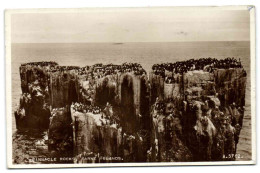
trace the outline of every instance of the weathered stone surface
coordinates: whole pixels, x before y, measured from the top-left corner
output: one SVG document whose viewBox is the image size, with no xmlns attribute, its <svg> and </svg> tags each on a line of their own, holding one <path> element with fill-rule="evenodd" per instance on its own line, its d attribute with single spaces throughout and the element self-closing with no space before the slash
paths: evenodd
<svg viewBox="0 0 260 173">
<path fill-rule="evenodd" d="M 221 69 L 216 69 L 214 72 L 216 86 L 216 90 L 219 95 L 219 97 L 223 106 L 226 106 L 235 102 L 238 106 L 243 107 L 245 104 L 245 100 L 246 76 L 246 72 L 241 68 L 237 69 L 225 69 L 227 70 Z"/>
<path fill-rule="evenodd" d="M 50 97 L 49 86 L 50 79 L 49 81 L 49 71 L 51 67 L 56 66 L 56 63 L 50 62 L 45 63 L 33 63 L 25 64 L 20 67 L 21 85 L 22 91 L 22 95 L 20 99 L 20 105 L 17 111 L 15 111 L 16 125 L 17 129 L 22 130 L 28 129 L 32 128 L 42 130 L 48 128 L 50 113 L 49 104 Z"/>
<path fill-rule="evenodd" d="M 151 104 L 154 104 L 156 100 L 156 98 L 163 99 L 164 99 L 164 79 L 163 77 L 159 75 L 155 75 L 154 73 L 150 72 L 149 77 L 149 79 L 151 87 Z"/>
<path fill-rule="evenodd" d="M 52 155 L 72 156 L 76 158 L 67 162 L 84 163 L 121 162 L 192 161 L 233 160 L 239 138 L 244 112 L 246 75 L 242 68 L 230 69 L 212 69 L 205 71 L 195 68 L 191 71 L 182 71 L 178 73 L 171 71 L 163 71 L 151 72 L 148 77 L 139 64 L 123 64 L 122 66 L 97 64 L 89 67 L 59 66 L 55 63 L 33 63 L 20 66 L 23 94 L 20 100 L 20 107 L 15 113 L 17 129 L 48 129 L 48 149 Z"/>
<path fill-rule="evenodd" d="M 92 88 L 92 93 L 84 95 L 85 100 L 92 100 L 83 102 L 84 104 L 97 105 L 104 109 L 102 113 L 107 115 L 116 117 L 117 123 L 120 123 L 115 127 L 111 128 L 110 120 L 103 119 L 105 115 L 80 112 L 76 112 L 77 116 L 73 116 L 84 118 L 79 122 L 88 122 L 84 124 L 83 130 L 75 130 L 74 137 L 83 133 L 85 141 L 91 141 L 91 139 L 87 139 L 90 135 L 85 135 L 86 131 L 91 132 L 100 137 L 100 138 L 95 141 L 107 141 L 102 143 L 91 145 L 92 147 L 96 145 L 95 149 L 88 149 L 89 144 L 83 144 L 88 148 L 76 151 L 78 157 L 82 153 L 91 153 L 97 158 L 98 162 L 102 162 L 102 158 L 100 161 L 100 156 L 119 156 L 125 161 L 145 161 L 146 157 L 146 150 L 149 142 L 147 132 L 150 128 L 149 115 L 149 91 L 147 85 L 147 80 L 146 76 L 137 76 L 129 72 L 125 73 L 113 74 L 92 81 L 90 80 L 82 79 L 78 81 L 78 86 L 79 90 L 84 90 L 84 93 Z M 107 103 L 113 107 L 113 111 L 107 111 Z M 112 141 L 111 146 L 116 147 L 116 152 L 109 147 L 111 142 Z M 114 137 L 106 131 L 112 131 L 115 137 Z M 115 144 L 116 138 L 121 142 Z M 108 137 L 104 138 L 102 134 L 107 134 Z M 101 150 L 102 148 L 108 150 L 110 152 Z M 117 126 L 120 124 L 120 133 Z M 83 162 L 80 158 L 77 162 Z M 74 141 L 79 142 L 75 138 Z M 88 125 L 89 123 L 95 125 Z M 109 146 L 104 147 L 105 144 Z"/>
<path fill-rule="evenodd" d="M 179 97 L 174 97 L 173 95 L 175 82 L 168 84 L 164 82 L 164 95 L 159 97 L 159 93 L 152 93 L 152 95 L 157 95 L 157 102 L 155 102 L 154 107 L 159 107 L 159 116 L 157 111 L 152 112 L 154 128 L 154 133 L 158 136 L 151 139 L 155 146 L 153 148 L 156 154 L 152 157 L 155 160 L 164 160 L 168 158 L 165 153 L 170 152 L 170 149 L 167 150 L 166 144 L 171 142 L 171 137 L 166 138 L 164 137 L 170 127 L 165 125 L 169 116 L 165 113 L 166 105 L 170 103 L 174 104 L 176 109 L 172 113 L 173 117 L 178 117 L 180 133 L 182 135 L 176 135 L 175 139 L 179 139 L 191 152 L 192 160 L 202 161 L 209 160 L 233 160 L 236 152 L 236 146 L 238 142 L 240 132 L 242 125 L 243 109 L 241 108 L 244 104 L 245 98 L 245 88 L 246 81 L 245 72 L 240 68 L 238 69 L 216 69 L 212 72 L 196 71 L 188 71 L 187 73 L 183 73 L 180 81 L 179 86 L 183 91 L 179 90 Z M 160 92 L 157 88 L 163 88 L 159 81 L 151 86 L 151 91 Z M 151 75 L 151 81 L 158 81 L 158 78 L 164 79 L 158 75 Z M 181 115 L 177 113 L 181 111 Z M 156 142 L 158 146 L 156 150 Z M 184 156 L 180 158 L 185 158 Z"/>
<path fill-rule="evenodd" d="M 148 161 L 152 162 L 156 161 L 163 162 L 167 162 L 187 161 L 192 160 L 192 155 L 188 148 L 185 145 L 182 140 L 182 134 L 183 132 L 180 118 L 181 115 L 177 113 L 173 114 L 171 113 L 177 110 L 174 108 L 166 108 L 166 112 L 160 112 L 160 110 L 155 107 L 154 107 L 152 112 L 153 120 L 152 134 L 151 136 L 152 142 L 151 151 L 147 151 L 150 152 L 150 156 Z M 167 106 L 173 106 L 173 103 L 167 103 Z M 171 112 L 167 112 L 167 109 L 173 109 L 169 111 Z"/>
<path fill-rule="evenodd" d="M 52 114 L 50 119 L 50 123 L 48 133 L 48 148 L 52 156 L 67 157 L 72 157 L 73 155 L 73 140 L 72 121 L 70 115 L 70 108 L 67 106 L 63 108 L 55 108 L 52 110 Z"/>
<path fill-rule="evenodd" d="M 73 102 L 77 101 L 78 99 L 77 93 L 75 87 L 76 73 L 78 72 L 75 70 L 69 70 L 65 71 L 59 71 L 51 73 L 50 78 L 50 86 L 51 98 L 51 102 L 52 108 L 56 108 L 63 107 L 67 105 L 69 105 Z"/>
<path fill-rule="evenodd" d="M 122 126 L 126 132 L 136 132 L 141 125 L 141 121 L 147 117 L 149 118 L 149 95 L 148 80 L 146 76 L 140 76 L 133 74 L 135 73 L 128 72 L 124 73 L 112 74 L 106 76 L 95 79 L 94 77 L 88 76 L 80 77 L 82 76 L 77 77 L 76 88 L 79 98 L 79 102 L 87 104 L 96 105 L 104 109 L 107 103 L 111 104 L 116 112 L 120 112 L 120 117 L 122 120 Z M 144 120 L 143 126 L 150 126 Z"/>
<path fill-rule="evenodd" d="M 100 117 L 103 115 L 99 114 L 85 113 L 75 111 L 72 109 L 73 128 L 74 148 L 74 152 L 76 156 L 81 154 L 85 152 L 86 153 L 94 153 L 96 157 L 97 155 L 101 156 L 110 157 L 119 157 L 122 152 L 122 128 L 118 128 L 116 124 L 110 124 L 109 120 Z M 84 163 L 89 162 L 83 158 L 78 158 L 75 162 Z"/>
</svg>

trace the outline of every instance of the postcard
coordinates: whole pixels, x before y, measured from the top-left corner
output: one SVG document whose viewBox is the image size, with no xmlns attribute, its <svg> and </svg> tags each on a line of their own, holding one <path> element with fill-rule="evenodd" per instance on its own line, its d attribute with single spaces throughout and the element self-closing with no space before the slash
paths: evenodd
<svg viewBox="0 0 260 173">
<path fill-rule="evenodd" d="M 90 8 L 68 9 L 11 9 L 5 11 L 6 79 L 7 131 L 7 158 L 8 168 L 43 168 L 90 167 L 148 166 L 256 164 L 255 68 L 255 6 L 217 6 L 215 7 L 154 7 L 132 8 Z"/>
</svg>

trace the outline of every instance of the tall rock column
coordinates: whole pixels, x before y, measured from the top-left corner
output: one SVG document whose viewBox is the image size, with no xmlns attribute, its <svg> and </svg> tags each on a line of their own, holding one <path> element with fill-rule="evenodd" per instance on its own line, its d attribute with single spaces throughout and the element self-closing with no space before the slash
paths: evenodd
<svg viewBox="0 0 260 173">
<path fill-rule="evenodd" d="M 223 69 L 215 68 L 210 71 L 198 70 L 193 70 L 175 74 L 166 70 L 163 74 L 161 70 L 157 75 L 152 72 L 150 76 L 151 86 L 151 98 L 155 99 L 152 109 L 151 115 L 153 118 L 153 127 L 151 140 L 152 146 L 150 156 L 153 161 L 166 160 L 172 159 L 178 160 L 175 155 L 170 156 L 165 153 L 171 153 L 169 148 L 167 148 L 168 143 L 172 144 L 169 146 L 178 146 L 178 143 L 171 143 L 171 139 L 179 139 L 183 145 L 179 145 L 175 150 L 187 147 L 191 154 L 193 160 L 235 160 L 236 146 L 238 142 L 240 130 L 241 130 L 244 111 L 243 108 L 245 101 L 246 73 L 242 68 L 235 68 Z M 174 107 L 172 113 L 166 113 L 169 105 Z M 177 81 L 175 76 L 179 76 Z"/>
<path fill-rule="evenodd" d="M 15 111 L 16 125 L 17 129 L 21 130 L 26 129 L 31 129 L 40 130 L 47 129 L 49 125 L 50 109 L 49 110 L 50 102 L 50 92 L 49 88 L 50 76 L 50 72 L 49 72 L 51 68 L 56 68 L 57 64 L 53 62 L 38 62 L 32 63 L 22 64 L 20 68 L 22 95 L 20 99 L 20 105 L 17 111 Z"/>
</svg>

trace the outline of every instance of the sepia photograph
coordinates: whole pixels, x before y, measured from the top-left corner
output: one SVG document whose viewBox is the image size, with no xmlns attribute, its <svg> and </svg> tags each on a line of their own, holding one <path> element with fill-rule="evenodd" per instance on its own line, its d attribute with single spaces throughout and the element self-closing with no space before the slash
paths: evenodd
<svg viewBox="0 0 260 173">
<path fill-rule="evenodd" d="M 8 168 L 98 167 L 123 166 L 163 166 L 186 165 L 219 165 L 256 164 L 255 110 L 255 6 L 220 6 L 218 7 L 167 7 L 123 8 L 99 8 L 6 10 L 5 15 L 6 58 L 7 160 Z"/>
</svg>

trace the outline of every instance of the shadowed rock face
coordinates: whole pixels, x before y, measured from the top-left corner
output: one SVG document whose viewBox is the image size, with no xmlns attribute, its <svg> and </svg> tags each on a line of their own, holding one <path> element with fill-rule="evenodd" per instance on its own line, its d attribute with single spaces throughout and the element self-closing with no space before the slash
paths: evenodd
<svg viewBox="0 0 260 173">
<path fill-rule="evenodd" d="M 69 105 L 73 102 L 77 101 L 78 99 L 77 93 L 75 88 L 76 76 L 76 71 L 74 70 L 69 70 L 65 71 L 61 71 L 53 72 L 50 76 L 50 86 L 51 98 L 51 102 L 52 108 L 56 108 L 63 107 L 67 105 Z"/>
<path fill-rule="evenodd" d="M 129 80 L 126 76 L 123 80 L 121 90 L 121 103 L 122 108 L 124 111 L 125 115 L 123 118 L 123 119 L 125 130 L 131 133 L 137 130 L 135 129 L 137 128 L 135 123 L 137 122 L 136 120 L 136 116 L 134 116 L 135 112 L 134 103 L 134 99 L 133 84 L 133 80 L 130 78 Z"/>
<path fill-rule="evenodd" d="M 246 74 L 239 64 L 229 66 L 224 64 L 233 60 L 219 62 L 207 60 L 205 69 L 199 62 L 191 62 L 200 66 L 194 67 L 189 64 L 183 69 L 179 67 L 186 63 L 177 63 L 177 70 L 166 64 L 158 65 L 149 73 L 149 80 L 146 73 L 138 63 L 125 63 L 121 65 L 105 65 L 99 64 L 84 67 L 66 66 L 59 66 L 53 62 L 44 62 L 24 64 L 20 67 L 22 93 L 19 110 L 15 111 L 16 125 L 17 129 L 36 129 L 41 130 L 48 129 L 48 147 L 51 154 L 55 156 L 72 156 L 76 158 L 69 162 L 82 163 L 133 162 L 156 162 L 228 160 L 234 160 L 233 154 L 235 154 L 243 119 L 245 100 Z M 207 66 L 210 62 L 213 66 Z M 222 65 L 225 69 L 220 69 Z"/>
<path fill-rule="evenodd" d="M 73 108 L 73 105 L 71 109 L 72 113 L 73 124 L 74 144 L 74 152 L 77 157 L 74 163 L 88 163 L 93 161 L 93 160 L 89 160 L 83 158 L 87 155 L 91 155 L 98 158 L 94 160 L 94 161 L 100 163 L 103 162 L 108 162 L 101 158 L 105 156 L 110 157 L 118 157 L 122 155 L 122 147 L 121 149 L 122 141 L 122 128 L 117 126 L 119 125 L 109 119 L 104 117 L 105 116 L 103 112 L 98 114 L 94 114 L 90 112 L 79 112 Z"/>
<path fill-rule="evenodd" d="M 15 110 L 16 126 L 18 130 L 24 130 L 30 128 L 36 128 L 40 130 L 47 129 L 49 125 L 50 110 L 49 105 L 50 107 L 50 71 L 49 73 L 50 68 L 54 68 L 57 64 L 53 62 L 47 62 L 45 63 L 33 63 L 25 64 L 21 65 L 20 69 L 21 85 L 22 91 L 22 95 L 20 99 L 20 106 L 16 112 Z"/>
<path fill-rule="evenodd" d="M 153 144 L 154 148 L 158 147 L 158 152 L 154 152 L 155 160 L 159 159 L 166 161 L 173 159 L 168 157 L 163 152 L 168 153 L 172 150 L 166 148 L 166 144 L 172 140 L 170 136 L 174 136 L 184 143 L 183 152 L 187 146 L 190 152 L 191 152 L 192 160 L 200 161 L 219 160 L 234 160 L 234 156 L 236 152 L 236 146 L 238 142 L 240 132 L 242 125 L 242 121 L 244 112 L 243 107 L 245 103 L 245 93 L 246 75 L 242 68 L 236 69 L 215 69 L 211 72 L 199 71 L 188 71 L 187 73 L 183 73 L 180 80 L 174 80 L 179 82 L 178 83 L 174 82 L 162 85 L 162 77 L 157 75 L 151 75 L 153 83 L 151 90 L 154 91 L 158 88 L 164 89 L 164 95 L 160 96 L 161 93 L 151 93 L 158 96 L 151 113 L 154 118 L 154 133 L 158 135 L 158 138 L 155 137 Z M 172 134 L 167 137 L 167 131 L 173 132 L 172 127 L 168 125 L 168 120 L 170 124 L 177 124 L 174 129 L 178 129 L 180 135 Z M 166 114 L 167 106 L 170 104 L 175 105 L 175 109 L 170 117 Z M 179 92 L 178 94 L 174 94 L 174 90 L 176 90 L 176 84 Z M 171 144 L 171 146 L 178 145 L 176 144 Z M 188 150 L 185 154 L 189 155 Z M 239 94 L 237 91 L 241 92 L 243 94 Z M 178 159 L 175 161 L 183 161 Z M 186 157 L 181 157 L 182 159 Z"/>
<path fill-rule="evenodd" d="M 49 127 L 48 132 L 48 148 L 51 154 L 51 156 L 55 157 L 72 157 L 73 155 L 73 132 L 71 126 L 72 121 L 70 115 L 71 115 L 70 108 L 67 106 L 63 108 L 55 108 L 52 110 Z"/>
</svg>

